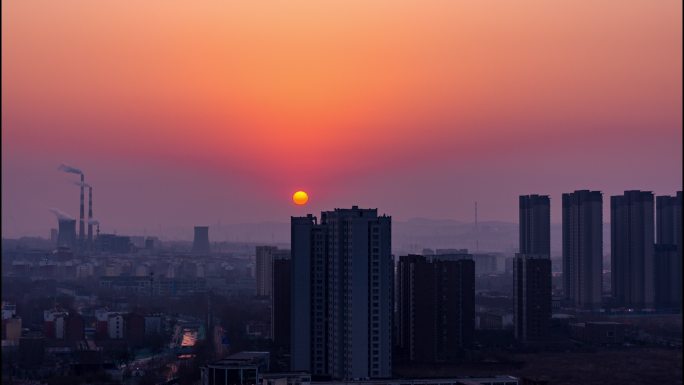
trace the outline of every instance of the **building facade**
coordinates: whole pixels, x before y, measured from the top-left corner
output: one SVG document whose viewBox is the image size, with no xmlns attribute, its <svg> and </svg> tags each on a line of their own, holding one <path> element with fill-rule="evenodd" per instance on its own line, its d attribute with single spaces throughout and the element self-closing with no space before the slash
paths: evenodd
<svg viewBox="0 0 684 385">
<path fill-rule="evenodd" d="M 377 209 L 360 209 L 355 206 L 350 209 L 338 209 L 321 213 L 320 223 L 311 215 L 304 217 L 292 217 L 291 223 L 292 267 L 291 318 L 291 370 L 310 372 L 314 375 L 324 375 L 339 379 L 391 377 L 392 360 L 393 264 L 391 253 L 391 217 L 377 215 Z"/>
<path fill-rule="evenodd" d="M 550 326 L 551 312 L 551 271 L 550 248 L 550 200 L 548 196 L 532 195 L 520 196 L 519 203 L 519 252 L 515 257 L 513 265 L 514 279 L 514 334 L 516 339 L 523 342 L 541 341 L 547 338 Z"/>
<path fill-rule="evenodd" d="M 397 294 L 396 344 L 402 359 L 410 361 L 429 362 L 444 362 L 453 361 L 458 358 L 460 352 L 471 344 L 474 331 L 475 315 L 474 295 L 475 291 L 475 263 L 470 254 L 444 254 L 430 257 L 415 255 L 401 256 L 397 268 Z"/>
<path fill-rule="evenodd" d="M 611 270 L 612 292 L 616 306 L 639 309 L 653 308 L 655 300 L 654 273 L 654 198 L 651 192 L 633 190 L 635 191 L 625 191 L 624 195 L 611 197 Z"/>
<path fill-rule="evenodd" d="M 272 273 L 272 281 L 271 324 L 271 334 L 274 345 L 284 348 L 289 351 L 290 347 L 290 308 L 291 302 L 290 298 L 291 294 L 291 262 L 289 250 L 285 253 L 281 253 L 275 256 L 273 260 Z"/>
<path fill-rule="evenodd" d="M 290 250 L 277 249 L 277 247 L 269 246 L 256 246 L 256 265 L 255 269 L 256 287 L 256 292 L 257 296 L 267 297 L 271 297 L 273 292 L 273 286 L 272 282 L 273 274 L 273 265 L 275 260 L 289 259 L 290 255 Z"/>
<path fill-rule="evenodd" d="M 656 245 L 654 253 L 655 287 L 655 307 L 661 309 L 682 309 L 682 260 L 683 256 L 682 249 L 682 192 L 678 191 L 676 196 L 656 196 Z"/>
<path fill-rule="evenodd" d="M 257 246 L 255 254 L 256 264 L 255 270 L 256 286 L 256 296 L 270 297 L 272 292 L 272 278 L 273 252 L 278 248 L 273 246 Z"/>
<path fill-rule="evenodd" d="M 602 304 L 603 237 L 602 224 L 602 195 L 600 191 L 581 190 L 562 195 L 562 236 L 563 258 L 563 288 L 565 300 L 574 307 L 583 309 L 598 310 Z"/>
</svg>

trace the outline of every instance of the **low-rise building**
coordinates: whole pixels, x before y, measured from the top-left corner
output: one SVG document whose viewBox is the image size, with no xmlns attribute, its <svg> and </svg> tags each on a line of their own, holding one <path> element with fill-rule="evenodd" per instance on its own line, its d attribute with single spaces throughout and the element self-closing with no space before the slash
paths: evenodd
<svg viewBox="0 0 684 385">
<path fill-rule="evenodd" d="M 587 343 L 604 345 L 609 344 L 620 344 L 624 342 L 625 330 L 625 324 L 616 322 L 582 322 L 578 323 L 570 324 L 570 329 L 572 337 L 576 339 Z"/>
</svg>

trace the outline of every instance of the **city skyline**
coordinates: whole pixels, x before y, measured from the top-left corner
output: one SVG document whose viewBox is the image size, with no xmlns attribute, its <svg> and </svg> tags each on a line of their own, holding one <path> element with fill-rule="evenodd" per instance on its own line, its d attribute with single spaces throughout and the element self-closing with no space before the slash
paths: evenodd
<svg viewBox="0 0 684 385">
<path fill-rule="evenodd" d="M 195 0 L 124 1 L 2 1 L 1 191 L 2 384 L 199 385 L 444 385 L 659 384 L 682 383 L 682 202 L 684 194 L 683 2 L 674 0 L 518 1 L 446 0 L 295 0 L 270 2 Z"/>
<path fill-rule="evenodd" d="M 274 4 L 264 13 L 258 6 L 245 4 L 192 6 L 180 1 L 158 14 L 151 5 L 114 4 L 101 8 L 81 2 L 55 5 L 29 1 L 3 3 L 2 237 L 45 234 L 56 224 L 48 209 L 55 206 L 75 216 L 78 210 L 68 176 L 54 170 L 62 161 L 83 169 L 97 199 L 95 215 L 109 232 L 153 232 L 158 224 L 180 226 L 272 220 L 300 214 L 288 199 L 297 188 L 310 192 L 309 210 L 349 206 L 382 207 L 400 220 L 418 216 L 470 220 L 474 201 L 479 201 L 479 219 L 513 221 L 517 214 L 510 203 L 519 194 L 542 193 L 559 202 L 561 193 L 582 189 L 600 190 L 608 197 L 632 189 L 645 189 L 664 196 L 681 189 L 681 3 L 636 1 L 554 5 L 529 2 L 489 7 L 477 2 L 382 3 L 361 7 L 359 3 L 316 5 L 302 3 Z M 560 223 L 560 208 L 552 210 L 552 223 Z"/>
</svg>

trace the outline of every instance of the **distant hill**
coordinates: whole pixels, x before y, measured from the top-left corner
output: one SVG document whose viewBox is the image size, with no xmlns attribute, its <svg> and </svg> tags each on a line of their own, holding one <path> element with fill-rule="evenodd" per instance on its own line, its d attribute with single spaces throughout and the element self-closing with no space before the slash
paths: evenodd
<svg viewBox="0 0 684 385">
<path fill-rule="evenodd" d="M 475 223 L 452 220 L 421 218 L 413 218 L 405 221 L 393 220 L 393 249 L 395 253 L 421 252 L 423 248 L 465 248 L 475 251 Z M 281 243 L 289 243 L 290 239 L 289 223 L 283 222 L 270 221 L 266 222 L 235 224 L 210 225 L 210 238 L 214 241 L 227 241 Z M 485 221 L 478 224 L 479 251 L 500 252 L 514 254 L 518 249 L 518 223 L 499 221 Z M 561 256 L 562 230 L 561 224 L 551 224 L 551 239 L 552 255 Z M 604 253 L 608 254 L 610 247 L 610 231 L 609 224 L 604 224 Z M 185 239 L 191 240 L 192 229 L 184 229 Z"/>
</svg>

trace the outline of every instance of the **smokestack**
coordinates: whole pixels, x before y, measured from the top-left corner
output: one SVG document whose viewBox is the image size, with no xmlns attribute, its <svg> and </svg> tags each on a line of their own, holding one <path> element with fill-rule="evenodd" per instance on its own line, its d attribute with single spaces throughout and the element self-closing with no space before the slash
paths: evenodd
<svg viewBox="0 0 684 385">
<path fill-rule="evenodd" d="M 93 216 L 92 209 L 92 186 L 89 186 L 89 200 L 88 221 L 88 234 L 87 232 L 88 240 L 88 249 L 92 249 L 93 236 L 92 231 L 93 230 L 91 220 L 92 222 L 92 214 Z"/>
<path fill-rule="evenodd" d="M 84 218 L 84 186 L 85 184 L 84 179 L 84 175 L 82 172 L 80 175 L 81 179 L 80 196 L 80 206 L 79 229 L 79 246 L 82 247 L 84 243 L 84 225 L 85 227 Z"/>
<path fill-rule="evenodd" d="M 69 166 L 65 164 L 62 164 L 57 168 L 61 171 L 80 175 L 81 186 L 80 195 L 80 207 L 79 228 L 79 232 L 78 239 L 79 243 L 78 246 L 83 248 L 84 240 L 84 187 L 85 185 L 83 172 L 79 169 L 74 167 Z"/>
</svg>

